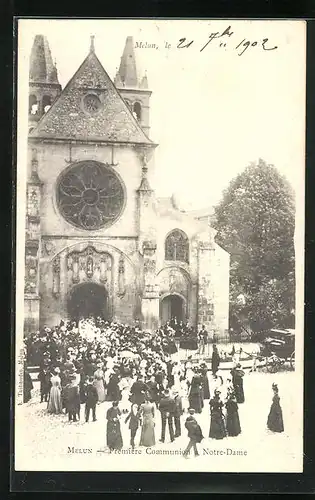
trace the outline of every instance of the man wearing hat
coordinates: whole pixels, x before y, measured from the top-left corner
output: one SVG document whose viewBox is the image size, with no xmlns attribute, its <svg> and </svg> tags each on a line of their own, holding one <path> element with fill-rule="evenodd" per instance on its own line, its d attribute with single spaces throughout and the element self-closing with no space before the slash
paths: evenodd
<svg viewBox="0 0 315 500">
<path fill-rule="evenodd" d="M 190 440 L 183 454 L 184 458 L 188 458 L 188 454 L 190 453 L 191 448 L 193 448 L 195 457 L 199 455 L 197 448 L 197 443 L 200 443 L 202 441 L 203 437 L 202 431 L 197 421 L 194 416 L 195 411 L 192 407 L 188 409 L 189 415 L 186 420 L 185 425 L 188 432 L 188 436 Z"/>
<path fill-rule="evenodd" d="M 182 400 L 177 389 L 173 389 L 173 393 L 175 405 L 174 412 L 174 419 L 175 431 L 174 438 L 180 437 L 181 433 L 181 429 L 180 418 L 183 413 L 182 402 Z"/>
<path fill-rule="evenodd" d="M 49 362 L 47 358 L 46 357 L 43 361 L 39 372 L 38 379 L 40 382 L 40 390 L 41 402 L 47 402 L 51 386 L 51 384 L 50 380 L 51 376 L 49 366 Z"/>
<path fill-rule="evenodd" d="M 66 407 L 68 414 L 69 421 L 77 422 L 78 408 L 80 407 L 79 388 L 77 384 L 77 379 L 75 371 L 69 375 L 69 383 L 66 387 Z"/>
<path fill-rule="evenodd" d="M 166 390 L 163 397 L 160 399 L 159 409 L 161 413 L 161 419 L 162 423 L 161 436 L 160 442 L 164 442 L 165 440 L 166 422 L 168 422 L 170 438 L 172 443 L 174 440 L 174 436 L 173 421 L 175 410 L 175 403 L 173 397 L 172 399 L 168 390 Z"/>
<path fill-rule="evenodd" d="M 208 338 L 208 333 L 206 329 L 205 330 L 205 325 L 202 325 L 202 329 L 200 331 L 198 335 L 199 345 L 198 353 L 201 354 L 205 354 L 205 346 L 207 342 Z"/>
</svg>

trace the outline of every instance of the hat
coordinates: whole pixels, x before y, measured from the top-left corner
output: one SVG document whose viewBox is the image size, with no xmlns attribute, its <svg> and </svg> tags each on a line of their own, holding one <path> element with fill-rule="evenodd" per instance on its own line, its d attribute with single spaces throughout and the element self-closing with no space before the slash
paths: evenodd
<svg viewBox="0 0 315 500">
<path fill-rule="evenodd" d="M 189 414 L 191 414 L 191 415 L 195 413 L 195 409 L 191 408 L 188 409 Z"/>
</svg>

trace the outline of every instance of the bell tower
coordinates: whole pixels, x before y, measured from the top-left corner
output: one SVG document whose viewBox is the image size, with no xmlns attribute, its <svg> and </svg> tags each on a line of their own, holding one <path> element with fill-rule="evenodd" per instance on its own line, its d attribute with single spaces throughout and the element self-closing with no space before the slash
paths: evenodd
<svg viewBox="0 0 315 500">
<path fill-rule="evenodd" d="M 117 89 L 122 97 L 128 105 L 131 111 L 139 123 L 144 132 L 149 136 L 150 126 L 149 122 L 150 100 L 151 92 L 148 87 L 148 81 L 146 73 L 142 78 L 139 77 L 136 62 L 133 37 L 128 36 L 126 40 L 124 50 L 121 58 L 120 65 L 115 77 L 114 82 Z"/>
<path fill-rule="evenodd" d="M 59 83 L 56 65 L 53 61 L 47 38 L 42 35 L 36 35 L 34 39 L 33 45 L 30 58 L 29 83 L 29 133 L 35 128 L 39 120 L 48 110 L 55 100 L 61 94 L 61 86 Z"/>
</svg>

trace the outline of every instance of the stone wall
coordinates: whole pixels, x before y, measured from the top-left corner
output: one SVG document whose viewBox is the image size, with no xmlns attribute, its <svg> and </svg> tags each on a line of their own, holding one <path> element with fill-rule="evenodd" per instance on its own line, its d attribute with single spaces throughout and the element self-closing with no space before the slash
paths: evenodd
<svg viewBox="0 0 315 500">
<path fill-rule="evenodd" d="M 40 325 L 59 323 L 60 319 L 68 317 L 67 300 L 74 286 L 84 283 L 98 283 L 105 287 L 109 297 L 110 310 L 112 314 L 112 319 L 127 323 L 132 323 L 140 316 L 139 295 L 141 288 L 141 278 L 136 271 L 139 267 L 138 256 L 135 240 L 96 240 L 91 239 L 72 241 L 70 246 L 68 239 L 44 239 L 42 246 L 42 258 L 40 264 L 40 294 L 41 298 L 40 315 Z M 92 263 L 90 272 L 87 266 L 89 257 Z M 56 276 L 56 262 L 58 262 L 57 271 L 60 276 Z M 102 267 L 103 263 L 105 267 L 103 275 Z M 108 266 L 109 259 L 113 263 Z"/>
<path fill-rule="evenodd" d="M 38 175 L 43 183 L 41 211 L 41 234 L 56 235 L 65 235 L 69 237 L 86 237 L 86 231 L 74 227 L 63 218 L 58 209 L 56 201 L 56 185 L 59 175 L 72 163 L 85 160 L 93 160 L 111 164 L 112 160 L 117 165 L 112 168 L 118 173 L 122 179 L 126 190 L 126 204 L 123 212 L 115 224 L 108 228 L 98 230 L 89 234 L 97 237 L 106 236 L 137 236 L 137 190 L 140 184 L 141 176 L 141 166 L 139 156 L 136 150 L 129 147 L 115 147 L 114 152 L 110 146 L 87 144 L 78 144 L 70 146 L 65 143 L 50 143 L 44 142 L 40 144 L 32 144 L 31 148 L 37 147 Z"/>
</svg>

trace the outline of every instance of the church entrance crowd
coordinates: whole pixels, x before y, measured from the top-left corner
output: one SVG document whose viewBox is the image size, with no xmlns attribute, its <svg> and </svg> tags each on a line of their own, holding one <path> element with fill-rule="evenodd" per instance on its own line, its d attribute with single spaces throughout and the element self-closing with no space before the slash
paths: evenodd
<svg viewBox="0 0 315 500">
<path fill-rule="evenodd" d="M 55 415 L 67 414 L 68 422 L 85 421 L 86 425 L 105 416 L 98 411 L 106 401 L 109 407 L 106 413 L 106 444 L 110 451 L 119 450 L 129 445 L 134 450 L 136 435 L 140 446 L 153 447 L 158 443 L 175 442 L 183 433 L 187 433 L 187 446 L 182 456 L 188 457 L 191 449 L 198 455 L 198 444 L 205 439 L 223 439 L 228 436 L 238 436 L 243 432 L 239 414 L 239 405 L 246 405 L 245 389 L 243 381 L 245 373 L 233 352 L 235 363 L 224 381 L 219 371 L 221 360 L 216 344 L 213 345 L 211 363 L 201 362 L 195 364 L 190 356 L 183 362 L 176 358 L 177 348 L 175 342 L 176 324 L 170 322 L 153 333 L 144 332 L 140 328 L 90 318 L 78 323 L 61 321 L 59 326 L 38 332 L 27 341 L 38 346 L 39 362 L 40 402 L 47 404 L 47 412 Z M 284 428 L 278 388 L 274 383 L 272 389 L 273 396 L 269 413 L 266 417 L 266 425 L 271 432 L 282 432 Z M 201 428 L 197 418 L 204 410 L 210 413 L 210 429 Z M 25 388 L 25 402 L 31 398 L 32 381 L 26 369 L 24 378 Z M 128 443 L 123 443 L 121 426 L 128 426 L 130 438 Z M 201 340 L 207 335 L 204 326 L 199 333 L 199 349 L 204 348 Z M 160 435 L 156 435 L 156 419 L 160 419 Z"/>
</svg>

